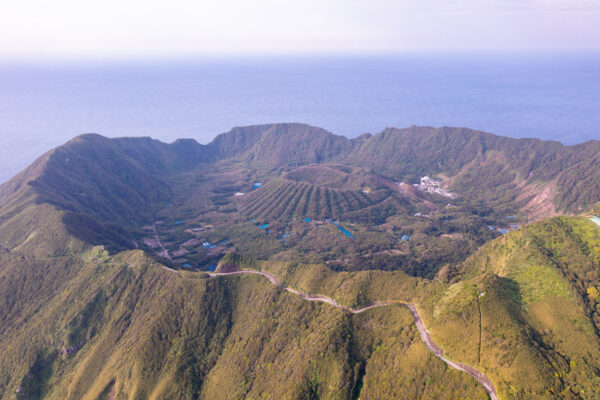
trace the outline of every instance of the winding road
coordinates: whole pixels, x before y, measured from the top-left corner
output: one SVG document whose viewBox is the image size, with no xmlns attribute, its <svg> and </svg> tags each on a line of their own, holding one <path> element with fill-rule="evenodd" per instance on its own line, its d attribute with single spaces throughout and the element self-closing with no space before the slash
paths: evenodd
<svg viewBox="0 0 600 400">
<path fill-rule="evenodd" d="M 238 271 L 207 273 L 211 277 L 226 276 L 244 274 L 254 274 L 264 276 L 275 286 L 294 294 L 307 301 L 317 301 L 326 303 L 332 306 L 350 313 L 357 314 L 368 310 L 377 307 L 387 306 L 393 304 L 401 304 L 407 307 L 411 312 L 414 318 L 417 329 L 426 347 L 436 356 L 452 368 L 467 373 L 477 380 L 484 388 L 488 394 L 491 400 L 498 400 L 497 392 L 494 385 L 486 375 L 472 366 L 452 361 L 445 357 L 443 349 L 438 346 L 432 339 L 418 311 L 416 304 L 400 301 L 377 301 L 367 306 L 360 308 L 352 308 L 339 304 L 333 299 L 327 296 L 307 294 L 295 289 L 281 285 L 276 276 L 270 273 L 256 270 L 236 270 Z"/>
</svg>

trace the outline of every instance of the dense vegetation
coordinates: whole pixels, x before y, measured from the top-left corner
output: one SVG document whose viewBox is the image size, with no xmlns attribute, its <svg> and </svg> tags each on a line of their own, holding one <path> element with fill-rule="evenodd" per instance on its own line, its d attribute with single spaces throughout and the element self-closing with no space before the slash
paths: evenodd
<svg viewBox="0 0 600 400">
<path fill-rule="evenodd" d="M 85 134 L 48 153 L 0 189 L 0 399 L 237 399 L 241 398 L 326 399 L 486 399 L 486 393 L 474 379 L 449 367 L 429 352 L 419 337 L 411 313 L 398 303 L 354 315 L 321 303 L 307 302 L 270 284 L 264 277 L 251 275 L 210 278 L 202 270 L 230 264 L 273 273 L 283 284 L 308 293 L 327 295 L 347 307 L 361 307 L 380 300 L 416 302 L 434 339 L 450 359 L 477 367 L 492 379 L 501 399 L 598 399 L 600 383 L 600 228 L 585 217 L 543 218 L 559 214 L 599 213 L 600 149 L 598 141 L 570 147 L 554 142 L 510 139 L 465 129 L 443 128 L 392 129 L 351 140 L 300 123 L 235 128 L 205 146 L 188 139 L 166 144 L 146 138 L 111 139 Z M 428 192 L 412 186 L 424 175 L 435 177 L 451 196 Z"/>
<path fill-rule="evenodd" d="M 380 134 L 349 140 L 303 124 L 277 124 L 232 129 L 205 146 L 188 139 L 166 144 L 146 138 L 107 139 L 98 135 L 83 135 L 43 156 L 28 169 L 0 187 L 0 220 L 13 217 L 28 202 L 44 203 L 69 212 L 63 218 L 71 234 L 81 240 L 119 250 L 141 247 L 159 253 L 170 252 L 176 263 L 202 269 L 215 263 L 225 252 L 234 249 L 246 251 L 251 244 L 253 257 L 328 263 L 333 269 L 400 269 L 415 275 L 432 277 L 445 263 L 461 261 L 495 234 L 486 231 L 486 225 L 504 229 L 563 211 L 571 213 L 589 210 L 597 201 L 599 151 L 597 141 L 567 148 L 556 142 L 510 139 L 465 129 L 445 128 L 388 129 Z M 455 200 L 414 190 L 411 185 L 424 175 L 437 176 L 445 188 L 458 194 Z M 334 228 L 314 230 L 301 225 L 305 218 L 315 219 L 314 226 L 325 220 L 337 220 L 358 239 L 350 242 Z M 268 237 L 261 237 L 250 225 L 270 225 Z M 209 252 L 201 243 L 229 243 Z M 164 250 L 154 242 L 153 225 L 164 243 Z M 265 185 L 253 191 L 255 181 Z"/>
<path fill-rule="evenodd" d="M 100 248 L 92 248 L 78 256 L 67 256 L 56 259 L 17 259 L 9 254 L 2 255 L 0 296 L 2 312 L 0 352 L 0 397 L 7 399 L 87 399 L 110 398 L 107 394 L 116 393 L 115 399 L 143 398 L 204 399 L 271 398 L 440 398 L 486 398 L 483 390 L 468 376 L 449 369 L 427 351 L 414 327 L 410 313 L 405 308 L 393 307 L 353 316 L 325 305 L 305 302 L 290 294 L 278 290 L 259 277 L 206 279 L 201 275 L 165 269 L 138 250 L 111 256 Z"/>
<path fill-rule="evenodd" d="M 506 394 L 506 398 L 598 398 L 600 383 L 600 328 L 598 287 L 600 283 L 600 230 L 595 224 L 584 218 L 557 217 L 530 225 L 487 244 L 461 265 L 442 271 L 440 278 L 451 283 L 446 290 L 427 300 L 433 334 L 453 356 L 484 367 Z M 473 332 L 479 333 L 474 339 Z"/>
</svg>

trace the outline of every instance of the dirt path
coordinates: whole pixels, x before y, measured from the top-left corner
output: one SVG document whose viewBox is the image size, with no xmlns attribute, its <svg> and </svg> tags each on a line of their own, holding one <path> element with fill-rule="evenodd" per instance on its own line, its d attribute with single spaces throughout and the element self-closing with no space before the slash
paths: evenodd
<svg viewBox="0 0 600 400">
<path fill-rule="evenodd" d="M 162 251 L 158 255 L 165 258 L 169 260 L 171 260 L 171 258 L 169 254 L 167 249 L 165 249 L 161 241 L 158 233 L 156 228 L 156 224 L 155 222 L 152 226 L 155 237 L 156 240 L 158 244 Z"/>
<path fill-rule="evenodd" d="M 162 266 L 163 269 L 176 274 L 181 275 L 180 271 L 179 270 L 175 270 L 175 269 L 164 266 Z"/>
<path fill-rule="evenodd" d="M 377 307 L 387 306 L 393 304 L 401 304 L 407 307 L 413 315 L 417 329 L 425 345 L 435 356 L 439 358 L 452 368 L 467 373 L 480 382 L 488 394 L 491 400 L 498 400 L 496 390 L 493 384 L 485 374 L 471 366 L 449 360 L 444 355 L 444 351 L 432 339 L 418 311 L 416 304 L 399 301 L 378 301 L 364 307 L 356 309 L 344 306 L 339 304 L 333 299 L 327 296 L 307 294 L 292 288 L 282 286 L 277 277 L 270 273 L 256 270 L 240 270 L 223 273 L 209 273 L 208 275 L 212 277 L 233 275 L 238 274 L 255 274 L 264 276 L 275 286 L 294 294 L 307 301 L 317 301 L 326 303 L 332 306 L 350 313 L 357 314 L 368 310 Z"/>
</svg>

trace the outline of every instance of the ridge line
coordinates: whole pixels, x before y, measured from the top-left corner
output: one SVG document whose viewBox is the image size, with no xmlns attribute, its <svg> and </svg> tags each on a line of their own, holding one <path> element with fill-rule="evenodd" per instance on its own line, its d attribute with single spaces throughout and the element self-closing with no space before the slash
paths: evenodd
<svg viewBox="0 0 600 400">
<path fill-rule="evenodd" d="M 495 387 L 491 381 L 484 373 L 469 365 L 452 361 L 445 357 L 443 349 L 436 344 L 432 339 L 418 311 L 416 303 L 411 303 L 400 300 L 390 301 L 377 301 L 364 307 L 357 309 L 338 304 L 333 298 L 322 295 L 315 295 L 307 294 L 296 289 L 281 285 L 279 279 L 274 275 L 267 272 L 255 270 L 238 270 L 229 272 L 217 272 L 207 273 L 211 277 L 250 274 L 260 275 L 265 277 L 275 286 L 298 296 L 307 301 L 320 301 L 331 305 L 334 307 L 353 314 L 358 314 L 373 308 L 396 304 L 400 304 L 408 308 L 411 312 L 414 318 L 416 327 L 426 347 L 436 356 L 452 368 L 468 374 L 478 381 L 484 388 L 488 394 L 491 400 L 499 400 Z"/>
</svg>

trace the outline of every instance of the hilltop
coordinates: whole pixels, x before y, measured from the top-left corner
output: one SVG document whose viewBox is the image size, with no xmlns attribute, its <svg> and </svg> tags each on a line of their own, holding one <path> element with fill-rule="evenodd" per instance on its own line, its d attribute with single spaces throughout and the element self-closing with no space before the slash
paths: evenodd
<svg viewBox="0 0 600 400">
<path fill-rule="evenodd" d="M 552 398 L 598 398 L 600 341 L 600 227 L 586 217 L 598 212 L 600 196 L 600 142 L 592 141 L 574 146 L 532 139 L 512 139 L 462 128 L 394 128 L 351 140 L 305 124 L 272 124 L 235 128 L 203 146 L 190 138 L 168 144 L 148 138 L 108 138 L 93 134 L 81 135 L 41 156 L 31 166 L 0 187 L 0 397 L 9 399 L 244 398 L 430 398 L 487 398 L 484 388 L 467 374 L 450 368 L 423 344 L 410 310 L 396 302 L 415 304 L 434 341 L 451 361 L 472 366 L 490 378 L 502 399 Z M 276 278 L 280 287 L 257 275 L 211 276 L 205 272 L 230 268 L 258 270 Z M 307 300 L 281 288 L 330 299 L 340 308 Z M 384 304 L 356 315 L 343 311 Z"/>
<path fill-rule="evenodd" d="M 574 147 L 533 139 L 511 139 L 462 128 L 396 128 L 350 140 L 304 124 L 273 124 L 235 128 L 204 146 L 189 138 L 168 144 L 147 138 L 106 138 L 99 135 L 82 135 L 42 156 L 33 165 L 0 187 L 0 221 L 10 219 L 23 212 L 23 204 L 47 204 L 60 212 L 62 223 L 72 236 L 84 242 L 117 250 L 150 247 L 178 264 L 201 268 L 215 264 L 224 252 L 235 249 L 258 258 L 328 263 L 332 268 L 348 270 L 378 268 L 400 268 L 413 275 L 432 277 L 447 262 L 459 262 L 497 234 L 513 227 L 558 214 L 574 215 L 589 209 L 597 202 L 596 189 L 599 183 L 600 142 L 592 141 Z M 458 195 L 452 199 L 417 190 L 413 186 L 422 176 L 433 176 L 443 190 Z M 359 240 L 346 241 L 333 224 L 334 220 Z M 6 239 L 8 244 L 26 240 L 19 228 Z M 30 209 L 26 218 L 35 219 Z"/>
</svg>

